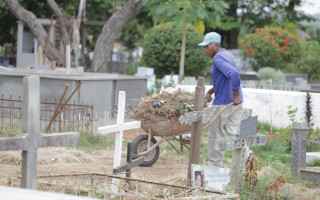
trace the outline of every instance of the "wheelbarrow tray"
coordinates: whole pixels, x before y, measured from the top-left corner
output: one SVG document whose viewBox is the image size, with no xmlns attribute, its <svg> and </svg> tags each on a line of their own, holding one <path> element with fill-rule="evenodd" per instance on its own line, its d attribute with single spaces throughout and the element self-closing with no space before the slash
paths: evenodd
<svg viewBox="0 0 320 200">
<path fill-rule="evenodd" d="M 142 122 L 141 127 L 145 132 L 149 133 L 150 128 L 151 130 L 152 136 L 159 136 L 163 137 L 168 136 L 176 136 L 185 134 L 190 133 L 192 128 L 192 124 L 180 124 L 178 118 L 174 119 L 162 120 L 152 123 L 143 123 Z M 208 125 L 209 121 L 207 120 L 203 120 L 202 124 L 202 128 L 208 127 L 209 123 Z"/>
</svg>

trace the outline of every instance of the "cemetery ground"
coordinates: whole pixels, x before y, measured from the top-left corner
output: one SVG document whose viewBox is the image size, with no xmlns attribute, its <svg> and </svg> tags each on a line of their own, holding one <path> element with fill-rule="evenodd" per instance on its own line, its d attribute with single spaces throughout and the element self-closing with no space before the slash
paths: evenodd
<svg viewBox="0 0 320 200">
<path fill-rule="evenodd" d="M 257 171 L 257 176 L 251 177 L 251 181 L 243 181 L 240 191 L 240 199 L 320 199 L 320 185 L 313 184 L 299 179 L 291 177 L 291 155 L 290 151 L 291 143 L 291 132 L 290 128 L 277 129 L 273 128 L 271 133 L 271 128 L 269 124 L 258 123 L 258 132 L 268 136 L 268 140 L 267 144 L 263 146 L 251 147 L 256 157 L 258 157 L 259 165 L 255 168 Z M 114 150 L 114 135 L 109 136 L 101 135 L 93 136 L 88 133 L 81 133 L 81 140 L 79 145 L 64 147 L 50 147 L 38 149 L 39 153 L 38 164 L 38 177 L 43 177 L 53 175 L 84 174 L 96 173 L 107 174 L 112 174 L 112 170 Z M 131 178 L 150 180 L 154 182 L 161 182 L 171 184 L 187 184 L 185 180 L 187 176 L 188 167 L 189 151 L 184 148 L 184 154 L 178 154 L 169 143 L 165 142 L 160 145 L 160 156 L 157 162 L 151 167 L 133 167 Z M 0 152 L 0 184 L 19 187 L 19 180 L 18 178 L 21 174 L 21 157 L 20 152 Z M 53 188 L 48 185 L 39 184 L 40 182 L 53 183 L 49 180 L 44 178 L 38 178 L 38 189 L 60 192 L 63 187 L 70 187 L 73 183 L 79 187 L 90 187 L 88 181 L 83 181 L 77 182 L 73 176 L 67 176 L 54 183 L 61 186 Z M 128 142 L 132 142 L 135 137 L 144 132 L 140 129 L 133 130 L 124 132 L 124 140 L 122 152 L 122 164 L 126 159 L 126 147 Z M 200 164 L 206 164 L 207 142 L 207 129 L 204 129 L 202 135 L 200 155 Z M 16 129 L 0 127 L 1 136 L 16 135 L 19 131 Z M 230 167 L 232 152 L 227 150 L 224 165 L 226 167 Z M 320 151 L 320 145 L 308 145 L 308 151 Z M 281 186 L 281 182 L 271 182 L 277 180 L 282 174 L 285 180 L 285 184 Z M 320 167 L 320 159 L 308 165 L 315 167 Z M 311 135 L 312 138 L 320 138 L 320 131 L 318 130 Z M 172 140 L 171 142 L 179 149 L 178 143 Z M 66 194 L 74 192 L 65 190 Z M 81 194 L 85 196 L 89 194 Z"/>
</svg>

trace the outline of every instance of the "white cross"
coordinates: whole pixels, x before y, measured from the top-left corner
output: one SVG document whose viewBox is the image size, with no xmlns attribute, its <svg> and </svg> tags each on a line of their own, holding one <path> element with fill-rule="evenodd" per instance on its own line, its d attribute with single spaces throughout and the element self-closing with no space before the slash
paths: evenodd
<svg viewBox="0 0 320 200">
<path fill-rule="evenodd" d="M 119 167 L 121 163 L 121 153 L 122 149 L 123 131 L 125 130 L 129 130 L 139 128 L 141 127 L 141 122 L 137 121 L 128 122 L 124 123 L 125 103 L 126 94 L 123 90 L 119 92 L 118 103 L 117 120 L 117 124 L 108 126 L 100 127 L 98 127 L 98 133 L 101 134 L 106 134 L 116 132 L 115 146 L 114 159 L 113 168 Z M 116 185 L 116 179 L 113 179 L 113 185 Z"/>
</svg>

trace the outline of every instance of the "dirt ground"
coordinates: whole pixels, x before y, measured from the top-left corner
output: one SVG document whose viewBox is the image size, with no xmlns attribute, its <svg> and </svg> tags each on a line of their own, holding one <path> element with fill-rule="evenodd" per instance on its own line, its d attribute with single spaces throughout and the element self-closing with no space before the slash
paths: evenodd
<svg viewBox="0 0 320 200">
<path fill-rule="evenodd" d="M 76 149 L 63 147 L 48 147 L 44 148 L 38 149 L 38 163 L 37 170 L 38 176 L 84 173 L 103 173 L 112 174 L 113 167 L 114 147 L 108 147 L 97 150 L 88 150 L 84 151 Z M 132 177 L 134 178 L 143 177 L 147 179 L 161 182 L 175 177 L 187 178 L 188 164 L 188 160 L 185 160 L 182 156 L 175 158 L 173 163 L 166 155 L 166 151 L 161 151 L 160 147 L 160 156 L 156 163 L 151 167 L 136 167 L 132 169 Z M 0 164 L 0 175 L 3 177 L 0 180 L 0 184 L 6 184 L 4 180 L 7 178 L 14 178 L 21 174 L 21 152 L 0 152 L 0 156 L 3 160 Z M 124 138 L 131 140 L 142 132 L 140 131 L 125 131 Z M 121 163 L 126 163 L 126 147 L 123 147 Z"/>
<path fill-rule="evenodd" d="M 107 147 L 99 150 L 85 151 L 61 147 L 50 147 L 46 148 L 38 149 L 38 176 L 83 173 L 105 173 L 112 174 L 113 164 L 113 159 L 114 151 L 113 147 Z M 145 179 L 160 182 L 164 182 L 176 178 L 187 178 L 188 164 L 188 160 L 181 156 L 168 156 L 165 149 L 162 149 L 160 144 L 160 156 L 157 162 L 152 167 L 136 167 L 132 169 L 132 177 L 135 178 L 143 177 Z M 313 185 L 311 184 L 295 185 L 287 183 L 284 187 L 280 189 L 279 194 L 288 197 L 285 199 L 303 199 L 307 200 L 312 199 L 320 199 L 320 186 Z M 20 156 L 20 152 L 0 152 L 2 160 L 5 156 L 9 157 L 0 163 L 0 174 L 2 177 L 0 180 L 0 185 L 5 185 L 7 178 L 14 178 L 21 174 Z M 124 137 L 130 140 L 139 135 L 141 131 L 125 131 Z M 126 147 L 123 147 L 122 156 L 122 163 L 126 162 Z"/>
</svg>

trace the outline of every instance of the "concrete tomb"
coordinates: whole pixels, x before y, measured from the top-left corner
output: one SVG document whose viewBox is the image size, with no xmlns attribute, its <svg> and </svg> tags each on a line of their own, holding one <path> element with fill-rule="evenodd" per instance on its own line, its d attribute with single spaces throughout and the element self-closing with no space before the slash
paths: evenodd
<svg viewBox="0 0 320 200">
<path fill-rule="evenodd" d="M 22 163 L 21 172 L 22 176 L 21 181 L 21 188 L 35 189 L 37 188 L 36 184 L 37 176 L 37 149 L 42 147 L 55 146 L 71 145 L 79 143 L 80 139 L 80 133 L 76 132 L 64 133 L 50 134 L 44 135 L 40 133 L 40 103 L 39 99 L 40 89 L 40 81 L 39 77 L 31 76 L 23 78 L 23 94 L 22 127 L 22 132 L 21 136 L 0 138 L 0 151 L 5 151 L 22 150 Z"/>
<path fill-rule="evenodd" d="M 16 98 L 21 95 L 23 90 L 22 83 L 22 77 L 32 75 L 40 77 L 40 101 L 45 103 L 46 99 L 50 102 L 54 102 L 55 99 L 59 99 L 67 83 L 69 84 L 69 89 L 65 96 L 70 96 L 70 93 L 76 88 L 80 81 L 83 81 L 83 83 L 78 91 L 69 101 L 78 104 L 87 104 L 94 107 L 94 116 L 89 116 L 95 120 L 109 119 L 113 117 L 113 112 L 114 106 L 118 100 L 118 91 L 126 91 L 126 101 L 128 105 L 134 105 L 137 99 L 145 96 L 147 91 L 146 77 L 138 77 L 115 74 L 108 74 L 84 72 L 68 71 L 60 71 L 28 69 L 6 68 L 0 68 L 0 90 L 2 94 L 8 94 Z"/>
</svg>

